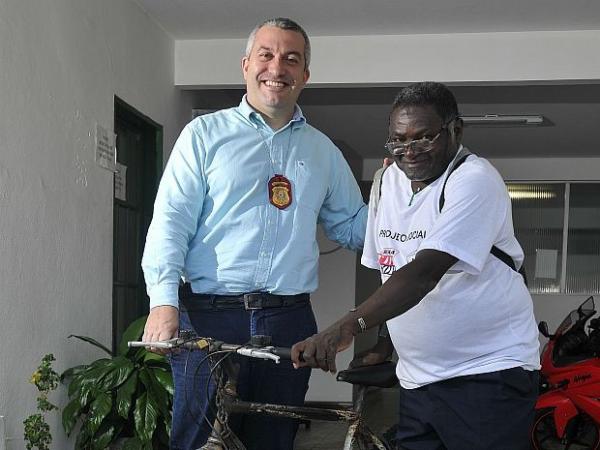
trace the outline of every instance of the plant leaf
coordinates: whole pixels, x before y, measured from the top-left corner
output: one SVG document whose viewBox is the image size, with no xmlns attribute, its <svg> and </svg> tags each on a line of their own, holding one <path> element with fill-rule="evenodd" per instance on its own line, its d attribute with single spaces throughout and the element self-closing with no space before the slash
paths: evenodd
<svg viewBox="0 0 600 450">
<path fill-rule="evenodd" d="M 138 376 L 137 372 L 133 372 L 129 378 L 118 388 L 116 398 L 117 411 L 119 415 L 125 419 L 127 419 L 132 403 L 132 396 L 136 389 L 138 380 Z"/>
<path fill-rule="evenodd" d="M 110 359 L 105 358 L 95 361 L 85 369 L 80 371 L 75 375 L 73 377 L 68 385 L 68 394 L 70 398 L 76 395 L 81 398 L 83 393 L 89 394 L 90 387 L 88 385 L 87 389 L 84 385 L 92 384 L 94 386 L 98 385 L 101 379 L 110 369 L 110 364 L 109 366 Z M 82 406 L 85 406 L 86 402 L 82 402 Z"/>
<path fill-rule="evenodd" d="M 113 370 L 113 365 L 110 360 L 107 359 L 96 367 L 92 367 L 97 361 L 93 362 L 89 370 L 83 373 L 78 376 L 79 384 L 73 386 L 69 386 L 69 395 L 73 395 L 77 394 L 82 408 L 98 395 L 102 380 L 106 374 Z"/>
<path fill-rule="evenodd" d="M 105 346 L 94 339 L 86 336 L 74 335 L 69 335 L 68 338 L 72 338 L 73 337 L 82 340 L 91 344 L 101 349 L 107 353 L 112 356 L 113 355 L 112 351 Z"/>
<path fill-rule="evenodd" d="M 150 362 L 154 361 L 159 362 L 166 362 L 166 358 L 162 355 L 161 355 L 147 351 L 144 355 L 143 360 L 145 362 Z"/>
<path fill-rule="evenodd" d="M 110 373 L 108 371 L 103 378 L 100 390 L 105 391 L 113 390 L 120 386 L 129 376 L 134 371 L 134 365 L 131 361 L 124 357 L 117 357 L 112 360 Z"/>
<path fill-rule="evenodd" d="M 145 368 L 140 371 L 140 379 L 146 390 L 149 399 L 153 399 L 154 402 L 158 407 L 160 415 L 169 415 L 169 399 L 167 393 L 161 385 L 156 381 L 147 368 Z"/>
<path fill-rule="evenodd" d="M 97 393 L 95 389 L 95 385 L 91 383 L 86 383 L 81 385 L 77 393 L 78 395 L 77 399 L 78 399 L 81 408 L 83 409 L 96 397 Z"/>
<path fill-rule="evenodd" d="M 105 417 L 109 414 L 112 408 L 112 398 L 110 394 L 103 392 L 101 392 L 90 405 L 89 413 L 86 421 L 92 433 L 96 433 Z"/>
<path fill-rule="evenodd" d="M 123 355 L 127 354 L 129 350 L 128 343 L 130 341 L 134 341 L 138 340 L 142 337 L 147 317 L 148 316 L 142 316 L 130 324 L 125 331 L 119 344 L 117 351 L 117 355 Z"/>
<path fill-rule="evenodd" d="M 67 380 L 72 378 L 80 373 L 84 371 L 88 368 L 88 365 L 79 365 L 70 368 L 66 370 L 60 375 L 61 381 L 62 383 L 67 382 Z"/>
<path fill-rule="evenodd" d="M 134 413 L 134 418 L 136 434 L 142 442 L 149 442 L 151 439 L 157 424 L 158 413 L 158 409 L 152 398 L 148 396 L 147 392 L 144 392 L 137 398 Z"/>
<path fill-rule="evenodd" d="M 135 437 L 131 438 L 129 438 L 126 440 L 121 448 L 121 450 L 143 450 L 143 446 L 142 442 L 139 438 Z"/>
<path fill-rule="evenodd" d="M 103 450 L 107 449 L 110 443 L 114 440 L 115 434 L 115 426 L 112 424 L 104 422 L 99 430 L 94 434 L 94 440 L 91 447 L 95 450 Z"/>
<path fill-rule="evenodd" d="M 69 437 L 74 427 L 77 422 L 81 408 L 78 397 L 69 402 L 62 412 L 62 422 L 63 428 Z"/>
<path fill-rule="evenodd" d="M 170 371 L 166 371 L 161 369 L 156 369 L 152 371 L 155 378 L 168 393 L 172 396 L 174 395 L 174 387 L 172 374 Z"/>
<path fill-rule="evenodd" d="M 92 434 L 88 428 L 86 422 L 84 421 L 75 441 L 74 450 L 82 450 L 90 448 L 90 441 L 92 438 Z"/>
</svg>

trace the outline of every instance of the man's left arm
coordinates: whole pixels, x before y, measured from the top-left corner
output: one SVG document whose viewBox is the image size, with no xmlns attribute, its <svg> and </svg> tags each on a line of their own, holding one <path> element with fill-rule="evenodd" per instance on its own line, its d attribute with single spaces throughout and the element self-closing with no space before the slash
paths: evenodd
<svg viewBox="0 0 600 450">
<path fill-rule="evenodd" d="M 324 202 L 319 213 L 319 220 L 328 238 L 351 250 L 357 250 L 362 249 L 364 242 L 368 210 L 363 200 L 361 192 L 348 164 L 344 159 L 340 151 L 336 148 L 334 159 L 328 175 L 329 188 Z"/>
<path fill-rule="evenodd" d="M 292 348 L 292 359 L 296 367 L 308 366 L 313 367 L 318 367 L 325 371 L 336 372 L 335 357 L 337 353 L 349 347 L 354 337 L 361 332 L 378 325 L 409 310 L 419 303 L 437 284 L 450 267 L 456 263 L 457 258 L 449 254 L 434 250 L 424 250 L 417 253 L 413 261 L 397 270 L 388 280 L 354 311 L 349 312 L 327 329 L 307 339 L 296 344 Z M 304 361 L 300 362 L 300 353 Z"/>
</svg>

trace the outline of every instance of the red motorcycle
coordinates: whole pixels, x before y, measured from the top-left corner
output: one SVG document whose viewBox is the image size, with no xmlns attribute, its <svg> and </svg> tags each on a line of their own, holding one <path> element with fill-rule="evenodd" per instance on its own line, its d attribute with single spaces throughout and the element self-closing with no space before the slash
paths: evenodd
<svg viewBox="0 0 600 450">
<path fill-rule="evenodd" d="M 532 447 L 537 450 L 576 449 L 600 450 L 600 318 L 591 319 L 588 332 L 585 325 L 595 313 L 593 296 L 589 298 L 568 315 L 559 326 L 554 334 L 549 334 L 547 322 L 540 322 L 539 331 L 549 339 L 541 354 L 541 374 L 542 382 L 539 399 L 536 404 L 536 418 L 531 434 Z"/>
</svg>

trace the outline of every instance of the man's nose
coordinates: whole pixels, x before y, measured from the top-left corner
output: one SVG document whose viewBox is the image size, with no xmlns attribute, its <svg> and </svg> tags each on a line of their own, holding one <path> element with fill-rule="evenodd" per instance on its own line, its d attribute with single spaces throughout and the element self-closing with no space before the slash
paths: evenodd
<svg viewBox="0 0 600 450">
<path fill-rule="evenodd" d="M 268 66 L 270 73 L 278 75 L 279 75 L 285 72 L 284 67 L 283 61 L 279 58 L 274 58 L 269 62 L 269 66 Z"/>
<path fill-rule="evenodd" d="M 416 144 L 415 146 L 415 141 L 411 141 L 407 143 L 405 143 L 405 149 L 403 153 L 406 155 L 406 154 L 410 154 L 410 156 L 414 156 L 419 153 L 420 153 L 418 150 Z"/>
</svg>

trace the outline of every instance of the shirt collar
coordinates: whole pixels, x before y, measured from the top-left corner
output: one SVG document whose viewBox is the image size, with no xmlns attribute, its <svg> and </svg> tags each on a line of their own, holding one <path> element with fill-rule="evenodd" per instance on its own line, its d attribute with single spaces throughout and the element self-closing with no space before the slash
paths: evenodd
<svg viewBox="0 0 600 450">
<path fill-rule="evenodd" d="M 251 107 L 247 100 L 247 94 L 245 94 L 242 99 L 239 105 L 238 110 L 245 118 L 255 125 L 260 124 L 263 126 L 267 126 L 267 124 L 259 113 Z M 288 125 L 294 127 L 302 126 L 307 122 L 299 106 L 296 103 L 294 110 L 293 116 Z"/>
</svg>

